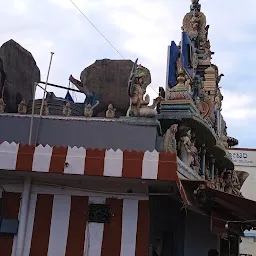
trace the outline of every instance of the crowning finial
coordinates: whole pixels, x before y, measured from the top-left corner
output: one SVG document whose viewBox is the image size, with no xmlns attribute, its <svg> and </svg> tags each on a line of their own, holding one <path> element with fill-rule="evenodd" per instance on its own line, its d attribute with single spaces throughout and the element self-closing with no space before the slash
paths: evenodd
<svg viewBox="0 0 256 256">
<path fill-rule="evenodd" d="M 201 4 L 199 4 L 199 0 L 192 0 L 192 3 L 190 7 L 190 11 L 192 12 L 193 11 L 200 12 L 201 10 Z"/>
</svg>

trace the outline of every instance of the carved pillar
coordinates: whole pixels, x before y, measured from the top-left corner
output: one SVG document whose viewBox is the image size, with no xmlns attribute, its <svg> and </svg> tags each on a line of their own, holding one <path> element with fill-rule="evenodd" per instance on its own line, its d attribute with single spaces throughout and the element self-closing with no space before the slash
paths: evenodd
<svg viewBox="0 0 256 256">
<path fill-rule="evenodd" d="M 213 155 L 211 155 L 210 158 L 210 170 L 211 180 L 214 180 L 215 176 L 214 178 L 215 172 L 214 174 L 215 168 L 215 159 Z"/>
<path fill-rule="evenodd" d="M 201 176 L 203 176 L 204 178 L 205 172 L 205 160 L 206 148 L 204 144 L 203 144 L 201 148 L 201 167 L 200 165 L 201 169 Z"/>
<path fill-rule="evenodd" d="M 212 67 L 210 67 L 205 70 L 204 78 L 205 77 L 204 85 L 204 89 L 211 98 L 212 101 L 214 101 L 214 98 L 216 94 L 216 87 L 217 83 L 216 80 L 216 70 Z"/>
</svg>

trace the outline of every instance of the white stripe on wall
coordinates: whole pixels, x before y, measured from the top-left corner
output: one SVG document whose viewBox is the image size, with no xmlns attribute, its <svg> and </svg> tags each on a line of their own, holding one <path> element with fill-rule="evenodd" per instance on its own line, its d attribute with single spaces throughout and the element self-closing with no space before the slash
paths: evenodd
<svg viewBox="0 0 256 256">
<path fill-rule="evenodd" d="M 145 179 L 157 179 L 158 171 L 159 153 L 156 151 L 150 152 L 146 151 L 143 158 L 142 173 L 142 178 Z"/>
<path fill-rule="evenodd" d="M 124 200 L 123 201 L 123 206 L 122 227 L 122 233 L 121 248 L 121 252 L 120 256 L 128 256 L 135 255 L 136 241 L 137 226 L 138 212 L 138 200 L 132 200 L 126 199 Z"/>
<path fill-rule="evenodd" d="M 120 150 L 115 151 L 111 149 L 112 150 L 108 150 L 105 152 L 104 165 L 104 176 L 117 177 L 122 177 L 123 158 L 123 152 Z"/>
<path fill-rule="evenodd" d="M 67 155 L 66 157 L 66 161 L 68 164 L 68 166 L 64 168 L 64 173 L 71 174 L 78 174 L 82 175 L 84 174 L 85 160 L 86 155 L 86 151 L 84 148 L 80 148 L 74 147 L 75 148 L 68 147 Z"/>
<path fill-rule="evenodd" d="M 35 148 L 35 152 L 34 153 L 32 169 L 33 171 L 42 172 L 48 172 L 49 170 L 51 159 L 52 152 L 52 148 L 48 145 L 44 146 L 40 145 L 39 146 Z"/>
<path fill-rule="evenodd" d="M 2 142 L 4 143 L 0 144 L 0 157 L 1 169 L 11 170 L 15 170 L 16 169 L 17 153 L 18 155 L 19 144 L 12 143 L 10 144 L 7 142 Z"/>
<path fill-rule="evenodd" d="M 29 206 L 28 213 L 28 219 L 26 228 L 25 243 L 23 256 L 27 256 L 30 254 L 30 250 L 32 237 L 34 221 L 35 213 L 37 198 L 37 194 L 31 194 Z"/>
<path fill-rule="evenodd" d="M 101 254 L 101 250 L 103 238 L 104 224 L 102 223 L 88 223 L 87 226 L 86 230 L 85 243 L 85 254 L 83 255 L 90 256 L 100 256 Z M 105 198 L 97 197 L 89 197 L 89 204 L 105 204 Z"/>
<path fill-rule="evenodd" d="M 71 198 L 70 196 L 62 195 L 54 195 L 52 214 L 50 233 L 48 252 L 48 256 L 60 256 L 65 255 L 66 245 L 68 233 L 69 224 L 70 210 L 71 202 Z"/>
</svg>

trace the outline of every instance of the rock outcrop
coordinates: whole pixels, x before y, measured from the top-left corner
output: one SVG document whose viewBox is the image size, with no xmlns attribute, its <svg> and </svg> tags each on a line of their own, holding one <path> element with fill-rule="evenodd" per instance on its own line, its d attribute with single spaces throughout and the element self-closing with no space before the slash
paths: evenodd
<svg viewBox="0 0 256 256">
<path fill-rule="evenodd" d="M 18 44 L 18 43 L 11 39 L 2 45 L 0 49 L 0 93 L 1 91 L 0 99 L 2 95 L 3 90 L 4 100 L 6 104 L 5 112 L 17 112 L 18 104 L 23 100 L 28 101 L 32 100 L 33 96 L 33 90 L 34 82 L 40 82 L 40 71 L 31 53 Z"/>
<path fill-rule="evenodd" d="M 130 103 L 130 100 L 128 94 L 128 82 L 133 64 L 132 60 L 114 60 L 104 59 L 102 60 L 98 60 L 93 64 L 83 70 L 80 77 L 83 87 L 87 89 L 89 92 L 93 92 L 99 94 L 100 100 L 99 104 L 94 111 L 95 115 L 103 117 L 110 103 L 113 105 L 116 110 L 116 116 L 125 115 Z M 146 73 L 146 77 L 151 83 L 151 76 L 149 70 L 145 69 Z"/>
</svg>

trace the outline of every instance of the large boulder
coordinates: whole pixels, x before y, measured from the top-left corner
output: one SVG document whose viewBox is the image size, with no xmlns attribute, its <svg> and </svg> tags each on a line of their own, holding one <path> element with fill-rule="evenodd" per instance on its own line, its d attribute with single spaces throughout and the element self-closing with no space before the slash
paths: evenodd
<svg viewBox="0 0 256 256">
<path fill-rule="evenodd" d="M 129 77 L 134 63 L 130 60 L 114 60 L 105 59 L 101 60 L 96 60 L 96 62 L 83 70 L 80 77 L 83 87 L 87 88 L 89 92 L 94 92 L 100 95 L 100 104 L 96 108 L 94 113 L 98 116 L 104 116 L 109 104 L 112 103 L 114 107 L 117 111 L 117 116 L 125 115 L 130 103 L 130 101 L 127 90 Z M 146 79 L 150 84 L 151 80 L 151 76 L 149 70 L 145 68 Z"/>
<path fill-rule="evenodd" d="M 31 53 L 18 44 L 18 43 L 11 39 L 2 45 L 0 49 L 0 86 L 1 92 L 4 86 L 3 94 L 6 105 L 6 112 L 17 112 L 17 106 L 23 98 L 27 102 L 33 99 L 33 94 L 34 82 L 40 82 L 40 71 Z"/>
</svg>

